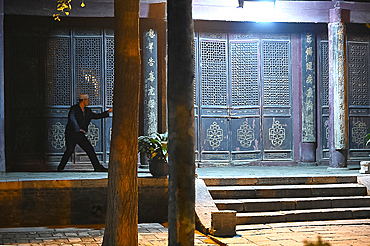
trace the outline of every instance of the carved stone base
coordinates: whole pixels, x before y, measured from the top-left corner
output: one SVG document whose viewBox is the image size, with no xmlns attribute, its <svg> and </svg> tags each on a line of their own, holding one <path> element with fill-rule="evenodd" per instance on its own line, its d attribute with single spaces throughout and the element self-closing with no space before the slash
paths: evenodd
<svg viewBox="0 0 370 246">
<path fill-rule="evenodd" d="M 363 174 L 370 174 L 369 165 L 370 167 L 370 161 L 362 161 L 361 160 L 360 165 L 361 168 L 359 172 Z"/>
</svg>

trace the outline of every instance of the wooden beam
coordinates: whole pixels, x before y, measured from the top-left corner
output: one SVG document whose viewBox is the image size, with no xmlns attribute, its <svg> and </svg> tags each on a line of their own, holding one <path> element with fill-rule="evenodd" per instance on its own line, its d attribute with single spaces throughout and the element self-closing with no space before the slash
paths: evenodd
<svg viewBox="0 0 370 246">
<path fill-rule="evenodd" d="M 303 23 L 329 23 L 329 10 L 334 8 L 335 1 L 276 1 L 276 3 L 270 2 L 244 1 L 244 8 L 239 8 L 238 0 L 216 0 L 212 1 L 206 0 L 194 0 L 193 5 L 193 20 L 200 20 L 225 21 L 250 22 L 270 22 Z M 339 7 L 350 10 L 351 20 L 350 18 L 350 23 L 370 23 L 370 3 L 360 2 L 338 2 Z"/>
<path fill-rule="evenodd" d="M 30 0 L 4 0 L 4 11 L 6 15 L 16 15 L 39 16 L 51 16 L 55 13 L 57 13 L 56 8 L 56 1 L 44 0 L 32 1 L 32 4 L 30 4 Z M 72 9 L 69 16 L 72 17 L 114 17 L 114 0 L 93 0 L 85 1 L 86 6 L 84 8 L 80 7 L 80 0 L 73 0 L 72 3 Z M 162 10 L 161 4 L 165 3 L 165 0 L 145 0 L 140 2 L 140 18 L 151 18 L 163 15 Z"/>
<path fill-rule="evenodd" d="M 275 6 L 272 2 L 244 1 L 244 8 L 239 8 L 239 0 L 193 0 L 193 20 L 200 20 L 225 21 L 252 22 L 274 22 L 297 23 L 329 23 L 329 10 L 334 8 L 335 1 L 276 1 Z M 53 16 L 51 15 L 56 12 L 56 1 L 44 0 L 32 1 L 31 5 L 29 0 L 4 0 L 4 11 L 5 15 Z M 79 7 L 79 1 L 74 1 L 70 17 L 113 17 L 113 4 L 114 0 L 89 0 L 84 8 Z M 370 23 L 370 3 L 364 2 L 337 2 L 339 7 L 350 10 L 350 23 Z M 158 4 L 165 4 L 166 0 L 142 0 L 140 4 L 140 18 L 151 18 L 163 15 L 163 8 L 158 6 Z"/>
</svg>

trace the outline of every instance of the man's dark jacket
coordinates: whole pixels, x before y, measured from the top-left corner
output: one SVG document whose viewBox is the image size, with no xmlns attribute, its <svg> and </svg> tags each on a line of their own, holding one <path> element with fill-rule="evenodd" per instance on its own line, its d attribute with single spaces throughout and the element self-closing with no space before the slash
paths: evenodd
<svg viewBox="0 0 370 246">
<path fill-rule="evenodd" d="M 66 128 L 66 134 L 71 134 L 76 133 L 80 131 L 80 129 L 84 130 L 86 133 L 88 130 L 88 126 L 92 118 L 93 119 L 99 119 L 104 118 L 109 116 L 108 110 L 99 114 L 93 113 L 91 109 L 87 107 L 85 107 L 85 111 L 84 113 L 78 103 L 77 105 L 72 106 L 69 112 L 68 118 L 68 122 Z"/>
</svg>

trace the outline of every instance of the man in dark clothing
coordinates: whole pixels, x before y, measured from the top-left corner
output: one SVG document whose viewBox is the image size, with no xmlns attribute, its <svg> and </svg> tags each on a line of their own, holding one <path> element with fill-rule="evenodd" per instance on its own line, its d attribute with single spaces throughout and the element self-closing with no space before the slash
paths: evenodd
<svg viewBox="0 0 370 246">
<path fill-rule="evenodd" d="M 109 110 L 99 114 L 93 113 L 91 109 L 86 107 L 89 105 L 89 98 L 88 94 L 81 94 L 79 99 L 79 103 L 71 107 L 68 117 L 68 122 L 66 127 L 65 134 L 66 144 L 67 148 L 57 169 L 58 171 L 62 171 L 66 165 L 70 157 L 73 153 L 76 145 L 77 144 L 87 153 L 94 168 L 94 171 L 107 171 L 107 168 L 101 165 L 97 157 L 93 147 L 85 135 L 88 130 L 88 126 L 92 118 L 93 119 L 99 119 L 103 118 L 108 117 L 113 108 L 110 108 Z"/>
</svg>

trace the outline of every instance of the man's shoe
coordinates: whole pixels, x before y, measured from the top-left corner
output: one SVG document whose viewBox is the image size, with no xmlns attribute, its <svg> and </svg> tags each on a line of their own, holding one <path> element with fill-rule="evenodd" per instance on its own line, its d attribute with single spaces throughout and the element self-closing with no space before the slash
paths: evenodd
<svg viewBox="0 0 370 246">
<path fill-rule="evenodd" d="M 63 171 L 64 168 L 60 168 L 58 165 L 57 170 L 59 172 Z"/>
<path fill-rule="evenodd" d="M 95 168 L 94 169 L 95 172 L 107 172 L 108 170 L 109 169 L 105 167 L 101 165 Z"/>
</svg>

